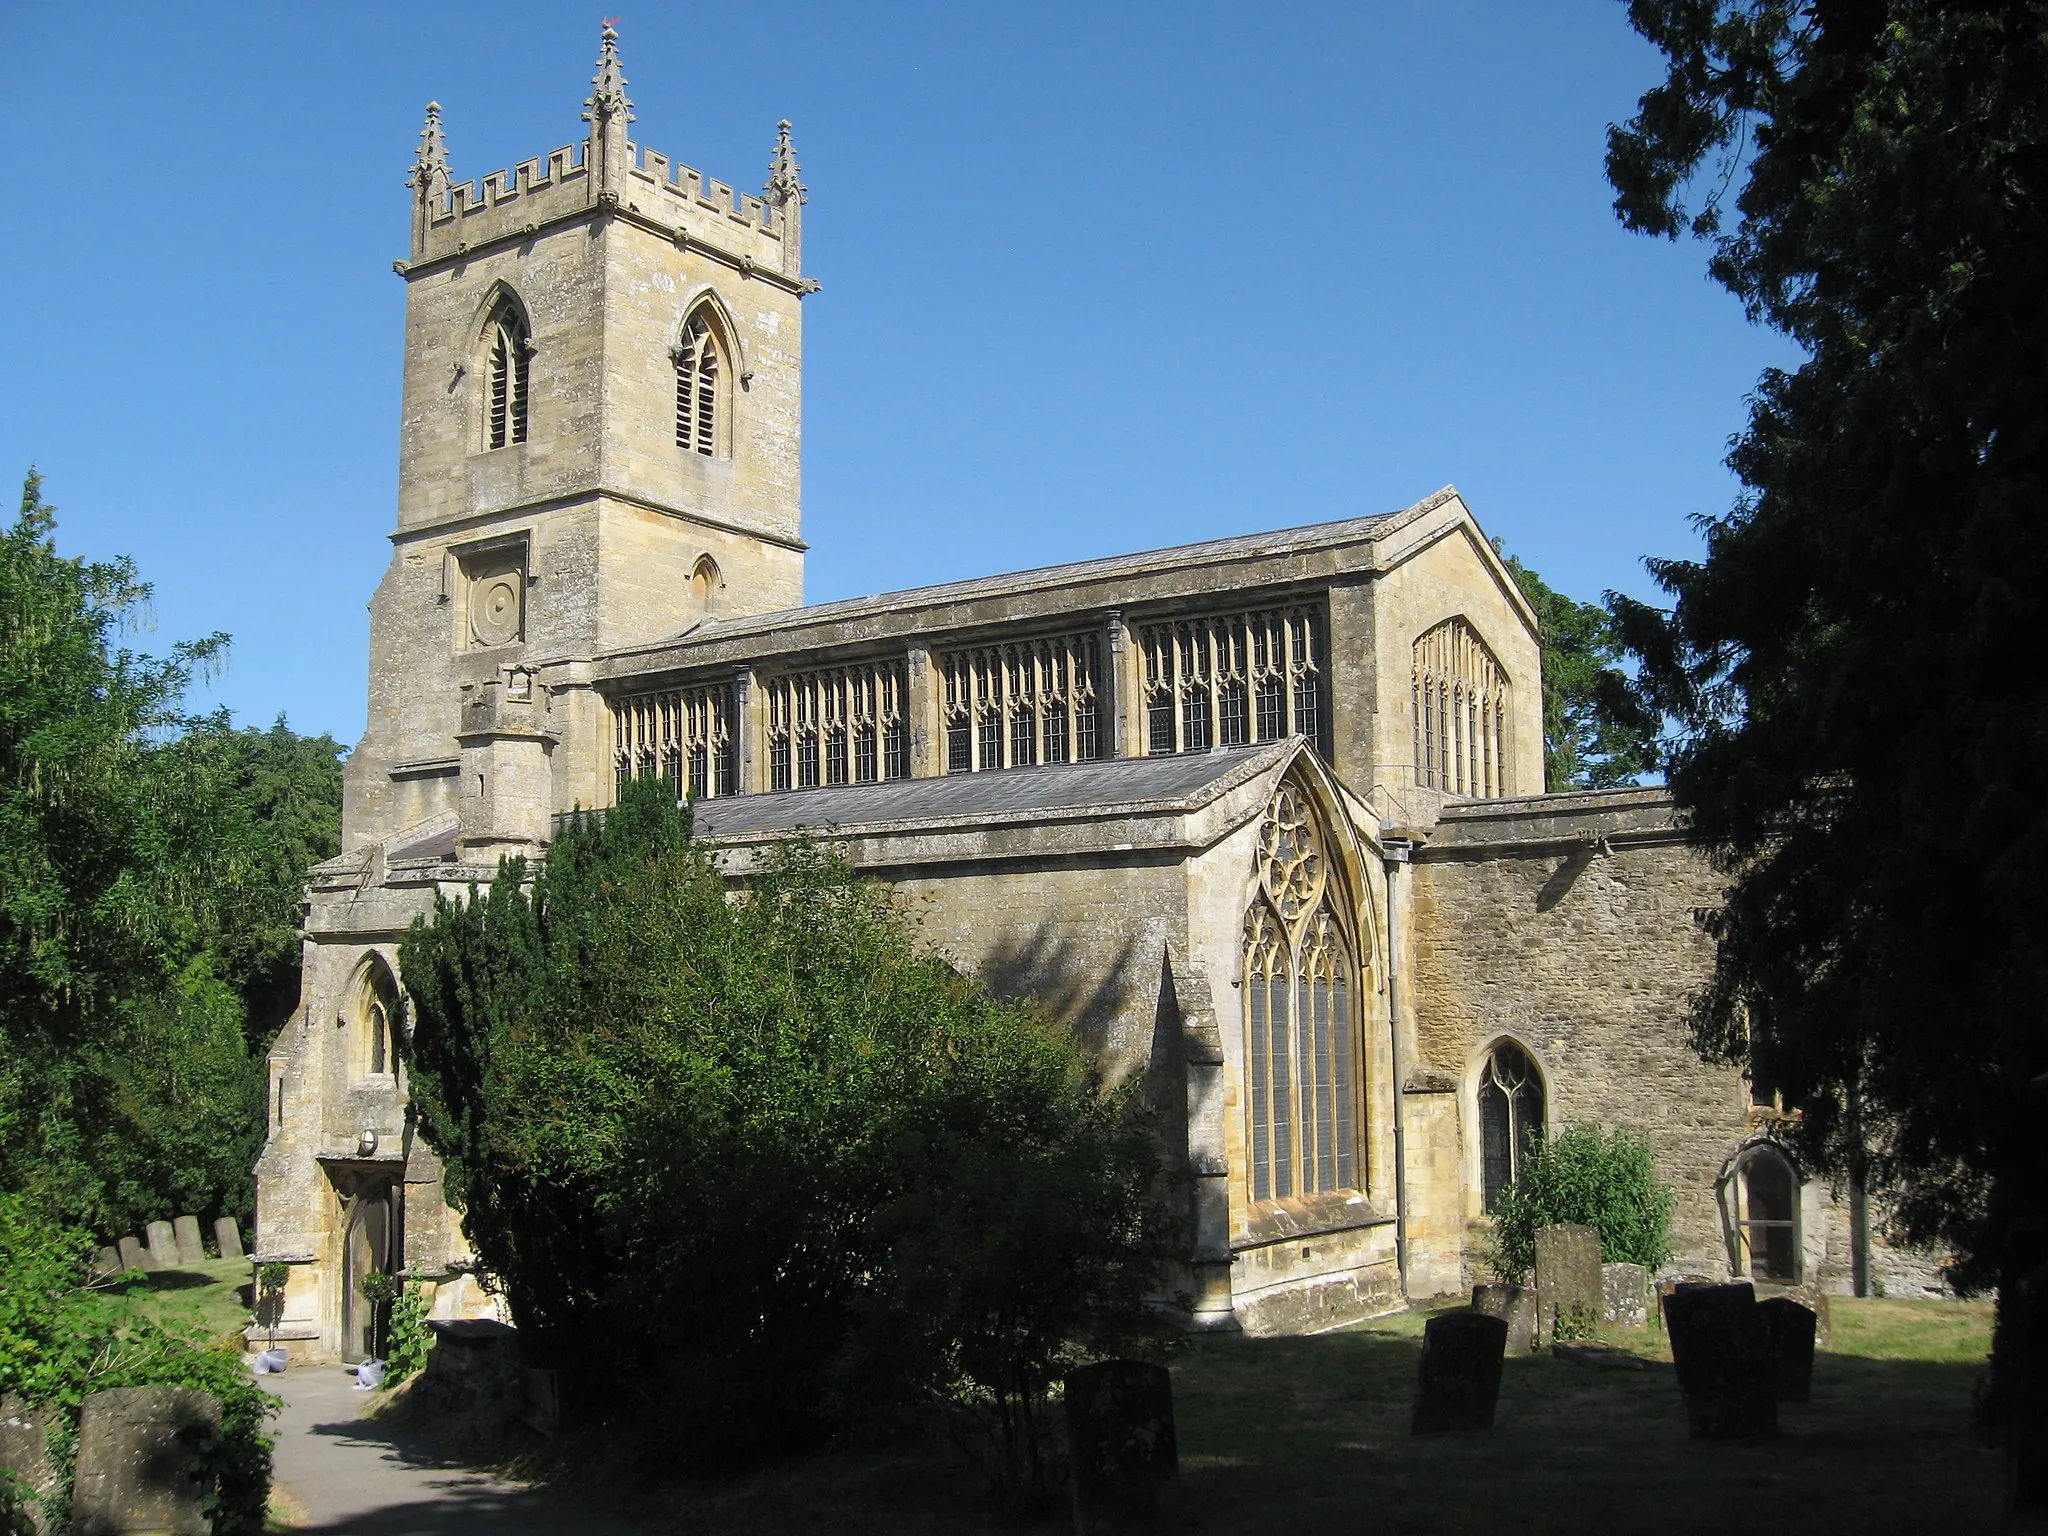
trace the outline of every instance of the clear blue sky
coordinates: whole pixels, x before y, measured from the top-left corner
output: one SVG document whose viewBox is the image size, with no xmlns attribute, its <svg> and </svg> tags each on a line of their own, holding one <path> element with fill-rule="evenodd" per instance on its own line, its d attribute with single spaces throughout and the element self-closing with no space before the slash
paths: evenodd
<svg viewBox="0 0 2048 1536">
<path fill-rule="evenodd" d="M 1656 57 L 1602 0 L 1308 4 L 678 4 L 617 6 L 638 141 L 740 187 L 761 183 L 778 117 L 791 117 L 810 189 L 805 258 L 825 289 L 806 303 L 806 529 L 812 601 L 1396 508 L 1456 482 L 1491 533 L 1574 596 L 1649 589 L 1640 557 L 1695 550 L 1689 516 L 1726 509 L 1735 488 L 1720 461 L 1759 369 L 1789 354 L 1704 277 L 1704 251 L 1625 234 L 1600 171 L 1604 132 L 1659 75 Z M 388 557 L 394 497 L 407 171 L 425 100 L 442 102 L 456 174 L 470 179 L 578 139 L 601 11 L 560 5 L 37 5 L 0 0 L 0 116 L 10 183 L 0 258 L 0 476 L 41 467 L 68 553 L 131 553 L 157 589 L 155 645 L 224 628 L 235 640 L 228 669 L 200 701 L 353 741 L 363 725 L 368 597 Z"/>
</svg>

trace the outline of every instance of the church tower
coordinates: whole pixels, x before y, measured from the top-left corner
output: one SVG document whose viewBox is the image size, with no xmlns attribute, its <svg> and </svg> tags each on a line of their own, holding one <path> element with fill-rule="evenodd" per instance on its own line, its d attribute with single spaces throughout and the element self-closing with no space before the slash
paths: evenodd
<svg viewBox="0 0 2048 1536">
<path fill-rule="evenodd" d="M 458 810 L 471 851 L 487 855 L 544 838 L 550 807 L 599 803 L 599 706 L 590 684 L 594 659 L 720 618 L 798 606 L 803 598 L 800 516 L 801 299 L 818 285 L 802 276 L 800 237 L 805 192 L 785 121 L 761 195 L 744 194 L 630 141 L 631 109 L 613 28 L 605 27 L 581 142 L 466 184 L 453 181 L 439 104 L 430 104 L 411 174 L 411 252 L 394 266 L 407 286 L 398 512 L 393 561 L 373 600 L 368 732 L 349 765 L 344 842 L 353 848 Z"/>
</svg>

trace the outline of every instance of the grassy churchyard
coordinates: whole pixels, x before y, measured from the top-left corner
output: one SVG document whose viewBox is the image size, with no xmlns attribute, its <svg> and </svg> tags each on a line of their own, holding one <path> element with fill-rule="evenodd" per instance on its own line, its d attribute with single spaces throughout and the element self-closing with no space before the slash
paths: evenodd
<svg viewBox="0 0 2048 1536">
<path fill-rule="evenodd" d="M 1414 1437 L 1407 1431 L 1423 1322 L 1422 1308 L 1319 1337 L 1262 1340 L 1218 1336 L 1191 1340 L 1173 1361 L 1182 1473 L 1170 1496 L 1171 1529 L 1249 1536 L 1336 1532 L 1723 1532 L 1759 1522 L 1809 1533 L 1994 1529 L 2000 1523 L 1999 1455 L 1980 1446 L 1969 1425 L 1970 1398 L 1989 1342 L 1989 1303 L 1833 1299 L 1833 1346 L 1817 1354 L 1811 1403 L 1781 1405 L 1782 1438 L 1749 1445 L 1689 1441 L 1662 1331 L 1604 1330 L 1597 1364 L 1540 1355 L 1506 1362 L 1497 1425 L 1490 1435 Z M 505 1470 L 583 1489 L 660 1531 L 749 1536 L 776 1531 L 913 1533 L 1061 1531 L 1065 1518 L 1023 1523 L 1000 1516 L 969 1468 L 944 1444 L 832 1453 L 775 1462 L 730 1479 L 650 1483 L 634 1476 L 593 1437 L 572 1434 L 546 1445 L 530 1442 L 494 1459 Z M 247 1261 L 228 1260 L 122 1279 L 114 1292 L 161 1321 L 228 1337 L 246 1324 Z"/>
<path fill-rule="evenodd" d="M 1969 1426 L 1971 1394 L 1989 1344 L 1989 1303 L 1834 1299 L 1834 1344 L 1817 1355 L 1812 1402 L 1781 1407 L 1782 1439 L 1748 1445 L 1689 1441 L 1662 1331 L 1605 1330 L 1610 1357 L 1596 1365 L 1542 1356 L 1507 1361 L 1496 1427 L 1490 1435 L 1411 1437 L 1408 1422 L 1426 1310 L 1418 1309 L 1319 1337 L 1259 1340 L 1217 1336 L 1190 1341 L 1173 1362 L 1182 1473 L 1169 1498 L 1167 1529 L 1249 1536 L 1368 1531 L 1379 1533 L 1657 1531 L 1663 1536 L 1769 1526 L 1808 1534 L 1994 1529 L 2000 1522 L 2000 1456 L 1979 1445 Z M 583 1485 L 659 1530 L 701 1536 L 754 1536 L 794 1529 L 817 1533 L 1045 1532 L 1070 1529 L 1063 1513 L 1035 1524 L 1001 1517 L 968 1469 L 943 1445 L 837 1453 L 781 1461 L 728 1480 L 637 1482 L 593 1440 L 572 1436 L 512 1459 L 511 1470 Z"/>
</svg>

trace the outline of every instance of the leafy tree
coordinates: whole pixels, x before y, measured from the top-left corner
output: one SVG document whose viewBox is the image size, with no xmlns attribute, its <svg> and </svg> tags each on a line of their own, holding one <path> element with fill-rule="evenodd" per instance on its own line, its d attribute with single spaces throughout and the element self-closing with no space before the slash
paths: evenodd
<svg viewBox="0 0 2048 1536">
<path fill-rule="evenodd" d="M 1156 1158 L 1136 1091 L 1105 1093 L 1066 1041 L 1017 1008 L 995 1003 L 923 948 L 889 894 L 813 848 L 799 844 L 732 893 L 663 784 L 632 786 L 612 812 L 572 823 L 536 871 L 508 861 L 489 891 L 437 906 L 400 947 L 414 1008 L 407 1046 L 420 1131 L 441 1154 L 468 1233 L 533 1349 L 554 1364 L 572 1401 L 668 1428 L 667 1452 L 709 1459 L 807 1440 L 921 1397 L 954 1395 L 1042 1410 L 1046 1387 L 1070 1353 L 1144 1335 L 1156 1320 L 1146 1301 L 1164 1231 L 1151 1198 Z"/>
<path fill-rule="evenodd" d="M 1513 1184 L 1499 1196 L 1494 1209 L 1492 1264 L 1503 1282 L 1525 1284 L 1535 1263 L 1535 1235 L 1542 1227 L 1558 1224 L 1586 1224 L 1601 1233 L 1603 1260 L 1612 1263 L 1635 1263 L 1654 1271 L 1669 1257 L 1669 1223 L 1676 1196 L 1669 1185 L 1657 1179 L 1652 1148 L 1645 1137 L 1621 1127 L 1608 1132 L 1592 1124 L 1574 1124 L 1536 1143 Z"/>
<path fill-rule="evenodd" d="M 1577 788 L 1604 788 L 1630 784 L 1658 766 L 1660 755 L 1656 722 L 1635 704 L 1626 673 L 1617 665 L 1624 651 L 1608 609 L 1559 594 L 1514 555 L 1504 560 L 1539 619 L 1546 791 Z"/>
<path fill-rule="evenodd" d="M 247 1212 L 264 1105 L 259 1048 L 282 1021 L 296 992 L 300 890 L 308 864 L 338 846 L 339 749 L 330 739 L 296 737 L 281 721 L 268 732 L 235 731 L 224 715 L 193 718 L 182 709 L 188 687 L 226 654 L 220 634 L 152 657 L 119 643 L 145 617 L 149 590 L 128 560 L 90 563 L 56 554 L 54 513 L 31 472 L 16 521 L 0 535 L 0 1034 L 0 1187 L 32 1191 L 47 1208 L 110 1233 L 176 1210 Z"/>
<path fill-rule="evenodd" d="M 2048 211 L 2048 4 L 2029 0 L 1631 0 L 1630 21 L 1668 60 L 1668 75 L 1610 135 L 1607 167 L 1624 225 L 1657 236 L 1690 232 L 1711 244 L 1710 272 L 1759 320 L 1798 341 L 1806 361 L 1762 376 L 1729 462 L 1747 489 L 1732 511 L 1704 522 L 1704 559 L 1650 561 L 1671 611 L 1615 600 L 1622 636 L 1640 664 L 1641 706 L 1678 724 L 1668 777 L 1696 841 L 1730 871 L 1712 979 L 1692 1018 L 1696 1041 L 1709 1055 L 1741 1063 L 1805 1109 L 1797 1136 L 1808 1155 L 1853 1169 L 1864 1155 L 1902 1193 L 1896 1220 L 1906 1236 L 1950 1244 L 1963 1285 L 1999 1278 L 2006 1232 L 2043 1219 L 2048 1167 L 2040 1084 L 2048 1064 L 2048 682 L 2035 662 L 2048 613 Z"/>
</svg>

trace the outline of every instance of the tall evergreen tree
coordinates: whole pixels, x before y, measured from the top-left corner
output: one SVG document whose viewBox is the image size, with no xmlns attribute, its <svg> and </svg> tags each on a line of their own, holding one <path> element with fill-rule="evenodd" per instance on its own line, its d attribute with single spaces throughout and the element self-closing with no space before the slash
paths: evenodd
<svg viewBox="0 0 2048 1536">
<path fill-rule="evenodd" d="M 1608 170 L 1626 226 L 1670 238 L 1687 231 L 1711 243 L 1710 271 L 1760 320 L 1799 342 L 1805 362 L 1764 374 L 1729 462 L 1748 489 L 1732 511 L 1704 523 L 1704 559 L 1651 561 L 1672 609 L 1616 601 L 1623 637 L 1640 661 L 1642 706 L 1678 722 L 1668 775 L 1698 843 L 1724 863 L 1732 884 L 1714 922 L 1716 969 L 1692 1021 L 1698 1043 L 1797 1100 L 1806 1150 L 1840 1167 L 1869 1154 L 1904 1196 L 1896 1214 L 1906 1235 L 1952 1246 L 1964 1284 L 1998 1280 L 2014 1230 L 2041 1222 L 2048 1177 L 2048 682 L 2034 660 L 2048 611 L 2048 5 L 2039 0 L 1631 0 L 1629 19 L 1668 59 L 1668 76 L 1609 139 Z"/>
<path fill-rule="evenodd" d="M 1580 602 L 1555 590 L 1514 555 L 1504 560 L 1539 619 L 1546 791 L 1555 792 L 1578 788 L 1607 788 L 1633 783 L 1660 764 L 1657 722 L 1634 705 L 1628 676 L 1619 666 L 1624 650 L 1610 611 L 1598 605 Z"/>
</svg>

